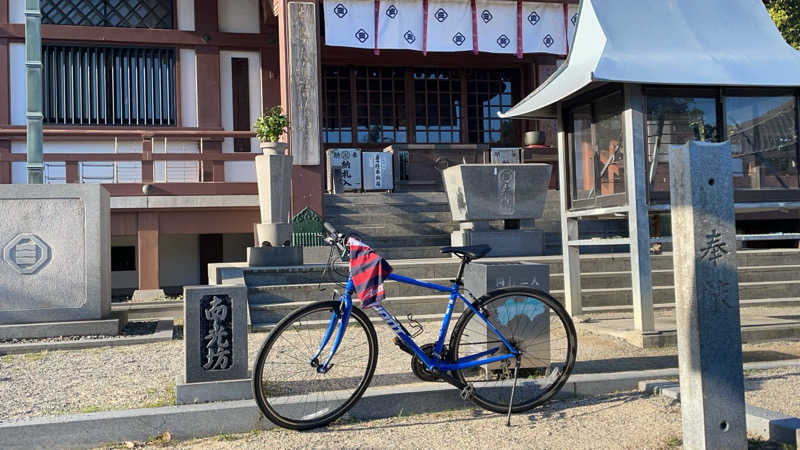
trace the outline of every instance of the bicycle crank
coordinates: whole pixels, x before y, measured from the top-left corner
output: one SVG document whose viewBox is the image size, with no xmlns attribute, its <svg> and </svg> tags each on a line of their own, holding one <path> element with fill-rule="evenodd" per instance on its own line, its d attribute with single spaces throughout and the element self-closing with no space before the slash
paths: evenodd
<svg viewBox="0 0 800 450">
<path fill-rule="evenodd" d="M 424 381 L 429 382 L 438 381 L 441 377 L 429 370 L 423 361 L 419 357 L 414 354 L 411 361 L 411 369 L 415 376 Z M 435 344 L 429 343 L 420 347 L 423 352 L 428 356 L 432 356 L 435 348 Z M 442 358 L 446 360 L 447 358 L 447 348 L 444 346 Z"/>
</svg>

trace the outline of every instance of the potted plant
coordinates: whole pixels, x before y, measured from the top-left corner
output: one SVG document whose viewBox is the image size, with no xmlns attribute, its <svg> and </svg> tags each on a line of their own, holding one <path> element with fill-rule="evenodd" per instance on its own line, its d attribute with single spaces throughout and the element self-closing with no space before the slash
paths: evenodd
<svg viewBox="0 0 800 450">
<path fill-rule="evenodd" d="M 285 154 L 288 144 L 278 141 L 286 131 L 289 125 L 288 118 L 284 115 L 280 105 L 276 105 L 267 111 L 255 121 L 254 129 L 257 137 L 261 142 L 260 147 L 264 154 Z"/>
</svg>

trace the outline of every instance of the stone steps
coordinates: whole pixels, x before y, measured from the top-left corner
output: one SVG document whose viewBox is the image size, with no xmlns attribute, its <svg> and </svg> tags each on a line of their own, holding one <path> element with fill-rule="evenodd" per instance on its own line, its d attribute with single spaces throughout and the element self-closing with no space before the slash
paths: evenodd
<svg viewBox="0 0 800 450">
<path fill-rule="evenodd" d="M 737 252 L 740 277 L 746 276 L 759 277 L 765 281 L 774 281 L 774 279 L 766 278 L 800 269 L 800 250 L 748 250 Z M 396 259 L 377 250 L 388 259 L 396 273 L 415 278 L 452 278 L 458 271 L 459 259 L 443 257 L 438 247 L 430 247 L 430 251 L 435 257 L 424 259 Z M 259 268 L 249 272 L 246 281 L 248 285 L 257 286 L 286 283 L 317 283 L 326 266 L 319 264 L 302 266 L 286 267 Z M 581 267 L 584 279 L 598 273 L 621 273 L 620 277 L 629 279 L 630 264 L 628 254 L 581 255 Z M 563 272 L 562 257 L 558 255 L 549 256 L 516 258 L 483 258 L 479 262 L 532 262 L 549 264 L 552 277 Z M 672 271 L 672 255 L 667 253 L 650 257 L 655 278 L 659 271 Z M 339 271 L 347 274 L 347 264 L 341 264 Z M 741 281 L 756 281 L 760 278 L 748 279 L 742 278 Z M 760 271 L 765 275 L 748 275 Z"/>
<path fill-rule="evenodd" d="M 342 291 L 342 285 L 329 281 L 319 284 L 324 265 L 285 268 L 263 268 L 246 274 L 253 324 L 271 323 L 296 308 L 311 301 L 328 300 L 335 297 L 334 290 Z M 776 299 L 787 302 L 800 304 L 800 250 L 755 250 L 736 253 L 739 261 L 740 297 L 743 303 L 771 304 Z M 630 310 L 632 304 L 631 279 L 627 255 L 623 254 L 587 255 L 580 257 L 585 271 L 582 276 L 582 292 L 583 304 L 587 311 L 595 310 L 602 311 Z M 448 297 L 425 288 L 389 281 L 385 283 L 388 306 L 396 315 L 415 314 L 441 314 Z M 449 257 L 424 260 L 404 260 L 390 261 L 396 273 L 446 286 L 457 272 L 459 262 Z M 654 291 L 654 303 L 660 307 L 670 307 L 675 304 L 671 254 L 652 256 Z M 503 258 L 486 258 L 486 262 L 530 261 L 550 264 L 550 293 L 562 302 L 564 285 L 560 255 L 515 259 Z M 338 267 L 340 274 L 335 280 L 344 281 L 347 271 L 346 264 Z"/>
</svg>

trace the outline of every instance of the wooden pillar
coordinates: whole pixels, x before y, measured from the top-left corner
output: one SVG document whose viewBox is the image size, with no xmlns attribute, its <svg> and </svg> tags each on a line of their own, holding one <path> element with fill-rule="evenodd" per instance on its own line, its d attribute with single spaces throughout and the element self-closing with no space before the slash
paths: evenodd
<svg viewBox="0 0 800 450">
<path fill-rule="evenodd" d="M 5 159 L 11 157 L 11 142 L 7 140 L 0 140 L 0 184 L 10 184 L 12 180 L 11 177 L 11 162 Z"/>
<path fill-rule="evenodd" d="M 626 84 L 624 89 L 625 105 L 624 115 L 625 137 L 625 176 L 628 201 L 628 225 L 629 229 L 633 308 L 635 329 L 641 332 L 655 331 L 653 301 L 653 292 L 651 271 L 649 226 L 647 192 L 644 127 L 645 127 L 644 97 L 641 91 L 641 86 Z"/>
<path fill-rule="evenodd" d="M 567 151 L 571 150 L 567 147 L 566 127 L 561 103 L 557 103 L 557 119 L 558 163 L 560 186 L 560 200 L 562 248 L 564 287 L 564 303 L 568 313 L 573 316 L 582 314 L 581 284 L 581 272 L 579 254 L 579 247 L 569 245 L 569 241 L 579 239 L 578 220 L 567 217 L 569 202 Z"/>
<path fill-rule="evenodd" d="M 142 173 L 142 183 L 152 183 L 154 180 L 154 165 L 152 157 L 152 138 L 148 136 L 144 136 L 142 142 L 142 163 L 141 167 Z"/>
<path fill-rule="evenodd" d="M 80 183 L 79 166 L 78 161 L 65 161 L 65 182 L 69 184 Z"/>
<path fill-rule="evenodd" d="M 224 161 L 203 161 L 202 165 L 203 177 L 203 182 L 225 182 L 225 174 Z M 203 140 L 203 153 L 222 153 L 222 140 Z"/>
<path fill-rule="evenodd" d="M 303 1 L 281 0 L 275 2 L 275 13 L 278 17 L 278 47 L 280 67 L 280 95 L 281 103 L 289 118 L 292 127 L 289 132 L 288 141 L 295 165 L 292 176 L 292 210 L 294 214 L 307 205 L 324 215 L 322 208 L 323 178 L 324 174 L 321 139 L 321 61 L 320 4 Z"/>
<path fill-rule="evenodd" d="M 158 213 L 152 212 L 140 212 L 138 216 L 137 239 L 137 258 L 139 290 L 152 290 L 160 288 L 159 269 L 159 217 Z"/>
</svg>

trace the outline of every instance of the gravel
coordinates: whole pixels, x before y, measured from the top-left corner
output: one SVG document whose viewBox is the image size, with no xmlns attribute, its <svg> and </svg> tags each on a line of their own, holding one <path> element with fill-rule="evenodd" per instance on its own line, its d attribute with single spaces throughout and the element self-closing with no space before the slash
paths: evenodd
<svg viewBox="0 0 800 450">
<path fill-rule="evenodd" d="M 69 351 L 56 351 L 0 356 L 0 404 L 5 405 L 0 411 L 0 422 L 43 416 L 95 411 L 160 406 L 174 403 L 175 380 L 183 368 L 183 341 L 174 341 L 123 347 L 106 347 Z M 580 331 L 579 336 L 577 373 L 636 370 L 678 366 L 674 348 L 650 349 L 637 348 L 620 339 Z M 392 331 L 382 324 L 376 324 L 379 341 L 379 363 L 371 386 L 417 383 L 417 379 L 410 372 L 411 357 L 392 344 Z M 744 345 L 745 361 L 800 358 L 800 341 L 783 341 Z M 777 376 L 760 381 L 761 385 L 778 391 L 782 388 L 790 391 L 798 378 L 786 378 L 786 382 Z M 267 333 L 250 333 L 248 346 L 251 365 Z M 416 340 L 421 344 L 435 341 L 439 323 L 423 322 L 426 331 Z M 757 406 L 770 408 L 766 402 Z"/>
<path fill-rule="evenodd" d="M 512 416 L 512 428 L 507 428 L 505 416 L 476 409 L 460 410 L 360 422 L 341 421 L 325 428 L 308 432 L 297 432 L 281 429 L 233 435 L 223 435 L 184 442 L 160 443 L 145 448 L 216 449 L 231 448 L 242 449 L 281 448 L 285 449 L 328 448 L 430 448 L 453 449 L 516 448 L 534 449 L 545 448 L 594 449 L 598 448 L 651 449 L 667 448 L 680 444 L 680 409 L 678 405 L 662 397 L 651 397 L 635 392 L 623 392 L 612 394 L 550 403 L 528 414 Z"/>
<path fill-rule="evenodd" d="M 790 369 L 778 369 L 759 371 L 747 371 L 745 375 L 746 403 L 759 407 L 778 412 L 800 419 L 800 398 L 797 394 L 797 386 L 800 386 L 800 368 L 792 368 Z"/>
</svg>

